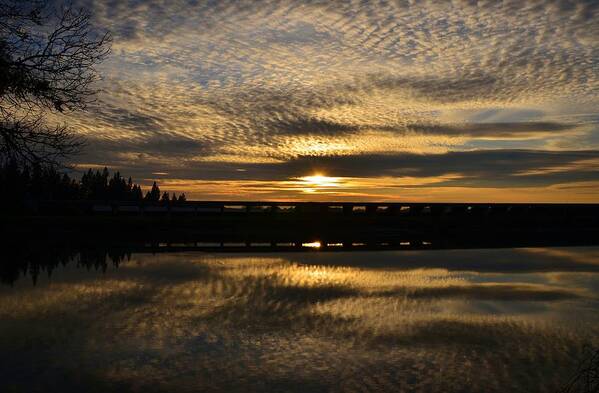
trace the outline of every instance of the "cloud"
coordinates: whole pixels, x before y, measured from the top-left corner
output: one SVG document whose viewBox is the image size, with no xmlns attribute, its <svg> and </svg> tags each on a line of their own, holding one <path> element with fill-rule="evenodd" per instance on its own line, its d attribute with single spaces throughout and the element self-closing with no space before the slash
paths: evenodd
<svg viewBox="0 0 599 393">
<path fill-rule="evenodd" d="M 513 122 L 511 123 L 474 123 L 452 124 L 413 124 L 406 127 L 410 130 L 418 132 L 446 135 L 468 135 L 474 137 L 517 137 L 522 137 L 533 136 L 537 134 L 553 134 L 557 132 L 572 130 L 579 126 L 576 124 L 570 124 L 554 122 Z"/>
<path fill-rule="evenodd" d="M 364 87 L 368 90 L 396 91 L 408 93 L 415 99 L 425 100 L 429 102 L 449 103 L 473 100 L 492 99 L 497 99 L 501 93 L 495 89 L 498 81 L 495 77 L 478 72 L 469 75 L 469 74 L 450 77 L 441 77 L 433 75 L 419 76 L 395 76 L 382 74 L 380 75 L 371 75 L 364 80 Z"/>
<path fill-rule="evenodd" d="M 510 189 L 520 187 L 545 187 L 564 183 L 583 184 L 599 181 L 599 151 L 574 151 L 558 152 L 515 150 L 468 151 L 426 155 L 410 153 L 392 154 L 365 154 L 304 156 L 282 161 L 266 163 L 256 163 L 213 161 L 195 161 L 185 158 L 191 150 L 203 156 L 209 149 L 185 139 L 143 141 L 138 144 L 130 142 L 125 148 L 117 142 L 102 146 L 98 150 L 107 162 L 116 162 L 121 170 L 147 177 L 153 172 L 168 172 L 171 178 L 203 181 L 218 180 L 271 182 L 282 190 L 291 179 L 318 173 L 352 180 L 349 188 L 362 188 L 362 193 L 372 187 L 398 188 L 407 187 L 496 187 Z M 158 152 L 180 159 L 164 160 L 154 156 Z M 94 156 L 82 158 L 82 162 L 93 162 Z M 122 156 L 123 148 L 134 153 Z M 295 188 L 303 188 L 295 184 Z"/>
<path fill-rule="evenodd" d="M 479 151 L 449 152 L 442 154 L 415 154 L 411 153 L 391 154 L 371 154 L 332 156 L 304 156 L 278 164 L 257 164 L 253 166 L 245 166 L 250 172 L 253 168 L 258 172 L 261 167 L 272 169 L 277 168 L 277 172 L 301 176 L 312 170 L 322 171 L 330 176 L 357 177 L 378 177 L 382 176 L 399 177 L 403 176 L 420 177 L 440 176 L 451 173 L 461 174 L 463 178 L 458 181 L 463 185 L 467 182 L 474 182 L 482 184 L 501 184 L 514 186 L 539 182 L 550 183 L 557 177 L 573 180 L 578 178 L 591 179 L 599 179 L 599 173 L 595 169 L 576 165 L 582 161 L 599 159 L 599 151 L 578 151 L 556 152 L 516 150 L 481 150 Z M 562 166 L 570 169 L 561 171 L 543 170 L 541 168 L 551 168 Z M 530 173 L 533 169 L 540 170 L 534 174 Z"/>
<path fill-rule="evenodd" d="M 92 9 L 97 29 L 109 28 L 114 34 L 113 56 L 99 68 L 104 78 L 98 105 L 70 119 L 77 131 L 92 138 L 91 148 L 78 162 L 126 167 L 142 176 L 164 171 L 184 179 L 236 179 L 263 181 L 290 179 L 320 168 L 336 176 L 359 177 L 443 176 L 449 173 L 462 175 L 448 182 L 465 187 L 500 186 L 529 187 L 596 180 L 595 168 L 581 162 L 595 159 L 596 121 L 599 92 L 599 23 L 599 7 L 592 1 L 427 2 L 265 1 L 260 2 L 159 0 L 99 1 L 79 0 L 77 4 Z"/>
<path fill-rule="evenodd" d="M 311 118 L 293 118 L 291 119 L 282 119 L 278 121 L 272 121 L 270 126 L 267 125 L 269 131 L 275 133 L 295 135 L 307 135 L 311 134 L 316 135 L 333 135 L 333 136 L 355 132 L 359 129 L 357 126 L 349 124 L 343 124 L 323 119 Z"/>
<path fill-rule="evenodd" d="M 82 158 L 86 162 L 92 162 L 97 161 L 109 166 L 111 162 L 121 166 L 127 166 L 131 165 L 140 166 L 142 171 L 146 162 L 149 170 L 153 161 L 160 160 L 167 156 L 171 159 L 183 158 L 192 156 L 205 154 L 210 148 L 203 143 L 196 140 L 184 137 L 162 136 L 154 136 L 147 138 L 142 138 L 123 140 L 87 139 L 87 148 Z"/>
<path fill-rule="evenodd" d="M 165 128 L 165 124 L 162 119 L 130 109 L 106 105 L 102 108 L 96 107 L 95 110 L 97 120 L 118 128 L 132 130 L 147 133 L 159 133 Z"/>
</svg>

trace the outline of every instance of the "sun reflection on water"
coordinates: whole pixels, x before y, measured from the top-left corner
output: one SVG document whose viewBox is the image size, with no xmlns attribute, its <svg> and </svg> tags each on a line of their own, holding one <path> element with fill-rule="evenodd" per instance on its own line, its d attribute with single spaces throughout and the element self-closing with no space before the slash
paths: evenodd
<svg viewBox="0 0 599 393">
<path fill-rule="evenodd" d="M 321 242 L 317 241 L 312 242 L 302 243 L 302 247 L 311 248 L 320 248 L 321 246 Z"/>
</svg>

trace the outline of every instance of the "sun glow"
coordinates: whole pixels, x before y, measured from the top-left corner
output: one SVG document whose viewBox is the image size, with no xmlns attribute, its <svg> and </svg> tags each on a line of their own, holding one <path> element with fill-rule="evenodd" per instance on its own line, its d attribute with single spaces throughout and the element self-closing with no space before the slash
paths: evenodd
<svg viewBox="0 0 599 393">
<path fill-rule="evenodd" d="M 299 186 L 301 191 L 305 193 L 315 193 L 322 190 L 327 189 L 336 188 L 341 186 L 341 178 L 337 177 L 330 177 L 317 173 L 313 175 L 296 178 L 298 186 Z"/>
<path fill-rule="evenodd" d="M 336 187 L 340 186 L 339 181 L 340 183 L 340 178 L 336 177 L 332 177 L 326 176 L 319 174 L 314 174 L 316 175 L 302 177 L 298 178 L 307 186 L 320 187 Z"/>
</svg>

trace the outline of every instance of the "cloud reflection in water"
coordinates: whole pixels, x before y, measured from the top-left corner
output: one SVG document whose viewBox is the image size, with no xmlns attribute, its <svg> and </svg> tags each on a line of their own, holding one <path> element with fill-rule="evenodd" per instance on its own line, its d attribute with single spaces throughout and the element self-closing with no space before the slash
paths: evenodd
<svg viewBox="0 0 599 393">
<path fill-rule="evenodd" d="M 0 366 L 3 387 L 32 391 L 43 388 L 74 392 L 83 383 L 92 390 L 195 391 L 383 391 L 409 389 L 416 391 L 460 391 L 466 384 L 470 391 L 553 390 L 570 375 L 585 344 L 598 343 L 597 319 L 599 280 L 596 248 L 537 249 L 291 254 L 218 254 L 186 253 L 151 255 L 139 254 L 104 273 L 82 270 L 69 265 L 54 271 L 50 280 L 42 276 L 35 287 L 26 279 L 0 288 Z"/>
</svg>

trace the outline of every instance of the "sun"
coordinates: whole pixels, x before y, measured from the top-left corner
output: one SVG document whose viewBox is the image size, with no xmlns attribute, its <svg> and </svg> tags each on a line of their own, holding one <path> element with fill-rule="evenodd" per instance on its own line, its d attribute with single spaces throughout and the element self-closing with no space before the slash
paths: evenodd
<svg viewBox="0 0 599 393">
<path fill-rule="evenodd" d="M 334 188 L 342 187 L 342 177 L 335 177 L 327 176 L 321 173 L 314 173 L 313 175 L 294 178 L 293 180 L 294 184 L 299 188 L 296 188 L 304 193 L 314 194 L 319 193 L 332 193 Z"/>
<path fill-rule="evenodd" d="M 335 177 L 331 177 L 320 174 L 313 174 L 315 175 L 302 177 L 298 178 L 307 186 L 324 187 L 339 187 L 339 178 Z"/>
</svg>

